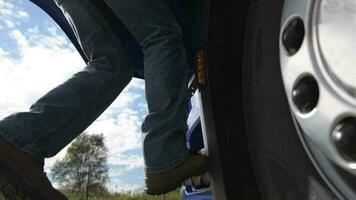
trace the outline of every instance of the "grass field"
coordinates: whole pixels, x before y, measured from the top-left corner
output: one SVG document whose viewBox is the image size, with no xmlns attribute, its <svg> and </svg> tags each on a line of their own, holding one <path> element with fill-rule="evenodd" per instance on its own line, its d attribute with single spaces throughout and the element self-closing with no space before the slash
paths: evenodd
<svg viewBox="0 0 356 200">
<path fill-rule="evenodd" d="M 141 193 L 142 194 L 132 194 L 134 195 L 126 194 L 118 194 L 106 195 L 98 197 L 92 197 L 88 199 L 91 200 L 180 200 L 181 198 L 180 191 L 178 190 L 175 191 L 164 195 L 158 196 L 152 196 Z M 64 192 L 64 193 L 69 199 L 70 200 L 85 200 L 84 198 L 77 195 Z"/>
</svg>

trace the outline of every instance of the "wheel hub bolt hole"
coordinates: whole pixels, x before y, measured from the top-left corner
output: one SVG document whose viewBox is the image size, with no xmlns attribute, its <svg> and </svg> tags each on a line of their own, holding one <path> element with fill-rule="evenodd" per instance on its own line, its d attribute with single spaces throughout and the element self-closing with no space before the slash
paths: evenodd
<svg viewBox="0 0 356 200">
<path fill-rule="evenodd" d="M 286 26 L 283 32 L 282 37 L 282 43 L 285 49 L 288 53 L 290 55 L 294 55 L 300 48 L 303 42 L 305 34 L 304 24 L 301 18 L 297 17 L 296 17 L 290 21 Z"/>
<path fill-rule="evenodd" d="M 346 118 L 337 125 L 333 133 L 332 137 L 335 144 L 339 153 L 340 153 L 343 158 L 349 161 L 356 161 L 356 119 L 354 118 Z"/>
<path fill-rule="evenodd" d="M 299 111 L 303 113 L 303 114 L 311 112 L 317 105 L 319 98 L 319 90 L 318 85 L 315 79 L 311 76 L 306 76 L 299 80 L 295 86 L 294 87 L 292 93 L 292 99 L 294 103 L 299 110 Z"/>
</svg>

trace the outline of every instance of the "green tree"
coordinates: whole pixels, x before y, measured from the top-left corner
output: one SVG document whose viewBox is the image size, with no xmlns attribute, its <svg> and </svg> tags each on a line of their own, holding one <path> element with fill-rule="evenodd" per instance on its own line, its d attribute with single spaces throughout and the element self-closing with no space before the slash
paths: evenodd
<svg viewBox="0 0 356 200">
<path fill-rule="evenodd" d="M 70 145 L 64 158 L 55 162 L 55 163 L 51 169 L 51 176 L 54 182 L 58 183 L 61 189 L 69 192 L 76 193 L 87 200 L 90 196 L 107 193 L 106 184 L 108 180 L 107 153 L 107 149 L 104 142 L 104 137 L 102 134 L 96 135 L 90 135 L 83 133 Z"/>
</svg>

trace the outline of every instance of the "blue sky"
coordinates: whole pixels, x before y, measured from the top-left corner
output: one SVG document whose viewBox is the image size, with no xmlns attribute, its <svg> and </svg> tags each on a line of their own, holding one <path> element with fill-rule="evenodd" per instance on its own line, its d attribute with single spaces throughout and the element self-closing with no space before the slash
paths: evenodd
<svg viewBox="0 0 356 200">
<path fill-rule="evenodd" d="M 78 53 L 64 34 L 48 15 L 27 0 L 0 0 L 0 92 L 3 94 L 0 99 L 0 119 L 5 117 L 15 112 L 27 111 L 31 104 L 51 89 L 58 85 L 83 68 L 85 64 Z M 90 134 L 103 133 L 106 138 L 106 144 L 109 150 L 108 159 L 110 182 L 107 186 L 114 191 L 136 190 L 144 187 L 144 178 L 142 147 L 140 128 L 142 122 L 147 112 L 147 107 L 144 94 L 144 81 L 134 78 L 121 94 L 113 103 L 85 132 Z M 49 172 L 50 168 L 57 159 L 62 159 L 68 146 L 54 157 L 45 160 L 45 171 Z M 188 119 L 188 124 L 192 124 L 199 115 L 198 109 L 194 109 Z M 194 97 L 192 103 L 194 108 L 198 107 L 198 98 Z"/>
</svg>

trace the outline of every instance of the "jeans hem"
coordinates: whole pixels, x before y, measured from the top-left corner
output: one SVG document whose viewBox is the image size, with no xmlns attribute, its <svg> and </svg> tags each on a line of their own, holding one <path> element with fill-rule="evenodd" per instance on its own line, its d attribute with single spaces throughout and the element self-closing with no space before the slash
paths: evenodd
<svg viewBox="0 0 356 200">
<path fill-rule="evenodd" d="M 187 158 L 189 154 L 189 150 L 185 151 L 184 155 L 168 163 L 163 165 L 147 166 L 145 168 L 146 173 L 151 174 L 164 172 L 171 169 L 175 168 L 184 162 Z"/>
</svg>

